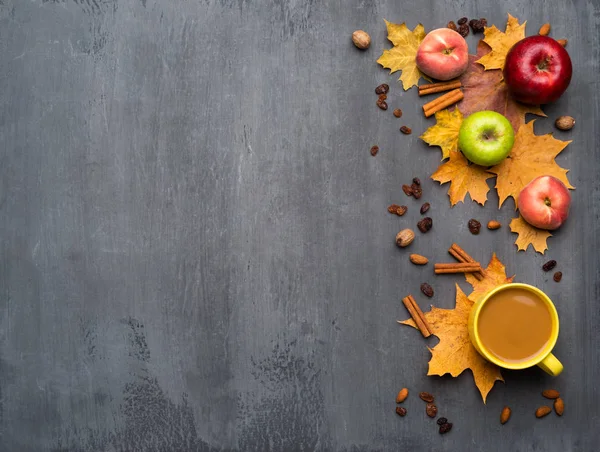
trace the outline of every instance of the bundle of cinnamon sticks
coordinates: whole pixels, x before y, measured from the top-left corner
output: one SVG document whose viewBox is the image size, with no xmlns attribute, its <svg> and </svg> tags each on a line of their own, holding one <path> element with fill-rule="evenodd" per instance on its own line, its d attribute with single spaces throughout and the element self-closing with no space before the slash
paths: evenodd
<svg viewBox="0 0 600 452">
<path fill-rule="evenodd" d="M 427 103 L 423 106 L 423 110 L 426 117 L 429 117 L 442 110 L 458 102 L 464 98 L 464 93 L 459 89 L 462 85 L 459 79 L 450 81 L 428 84 L 419 86 L 419 96 L 448 91 L 447 93 Z"/>
</svg>

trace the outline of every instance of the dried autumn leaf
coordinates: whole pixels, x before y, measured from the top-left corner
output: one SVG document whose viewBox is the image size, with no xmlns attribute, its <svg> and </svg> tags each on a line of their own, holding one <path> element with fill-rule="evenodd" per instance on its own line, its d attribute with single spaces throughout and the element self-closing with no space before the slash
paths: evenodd
<svg viewBox="0 0 600 452">
<path fill-rule="evenodd" d="M 519 194 L 526 185 L 538 176 L 551 175 L 561 180 L 570 189 L 574 188 L 569 182 L 567 175 L 568 170 L 560 167 L 555 161 L 555 157 L 572 141 L 562 141 L 555 138 L 550 134 L 535 136 L 533 128 L 535 119 L 519 128 L 516 134 L 514 144 L 509 157 L 505 159 L 499 164 L 489 169 L 490 172 L 497 175 L 496 186 L 499 198 L 499 208 L 509 196 L 513 197 L 516 208 Z"/>
<path fill-rule="evenodd" d="M 428 375 L 437 375 L 441 376 L 447 373 L 454 377 L 460 375 L 464 370 L 471 369 L 475 383 L 485 403 L 488 394 L 496 381 L 504 381 L 500 372 L 500 368 L 484 359 L 473 346 L 470 339 L 468 329 L 468 319 L 473 303 L 456 284 L 456 304 L 454 309 L 449 310 L 432 307 L 431 311 L 423 313 L 433 332 L 441 341 L 430 351 L 432 355 L 429 365 Z M 400 323 L 416 328 L 414 321 L 410 319 Z"/>
<path fill-rule="evenodd" d="M 489 187 L 486 181 L 493 176 L 482 167 L 477 165 L 470 164 L 460 151 L 451 151 L 449 155 L 449 160 L 439 166 L 435 173 L 430 178 L 443 184 L 449 182 L 451 183 L 448 192 L 452 207 L 459 202 L 463 202 L 466 195 L 468 192 L 472 200 L 484 205 L 487 199 L 487 195 Z"/>
<path fill-rule="evenodd" d="M 515 276 L 508 278 L 506 275 L 506 269 L 504 265 L 497 257 L 495 253 L 494 253 L 487 267 L 484 272 L 484 277 L 481 281 L 470 273 L 466 273 L 466 280 L 473 286 L 473 292 L 468 297 L 471 301 L 476 302 L 484 295 L 495 287 L 512 282 Z"/>
<path fill-rule="evenodd" d="M 518 251 L 527 250 L 528 246 L 531 244 L 536 251 L 543 254 L 548 247 L 546 240 L 553 235 L 548 231 L 536 228 L 527 223 L 521 216 L 511 221 L 510 226 L 511 231 L 518 234 L 518 238 L 515 242 L 518 248 Z"/>
<path fill-rule="evenodd" d="M 482 40 L 491 47 L 491 51 L 476 62 L 483 65 L 486 70 L 498 69 L 502 70 L 504 67 L 506 56 L 513 45 L 525 38 L 525 33 L 526 21 L 519 25 L 518 19 L 508 14 L 508 19 L 505 32 L 500 31 L 496 26 L 486 27 L 484 31 L 485 38 Z"/>
<path fill-rule="evenodd" d="M 490 47 L 482 41 L 478 42 L 477 55 L 469 55 L 469 65 L 466 72 L 460 78 L 463 88 L 464 98 L 458 105 L 463 115 L 467 116 L 475 112 L 485 110 L 492 110 L 502 114 L 507 117 L 516 131 L 525 121 L 525 114 L 529 113 L 541 116 L 546 116 L 539 107 L 522 104 L 513 99 L 503 78 L 501 70 L 485 70 L 483 66 L 476 61 L 490 52 Z"/>
<path fill-rule="evenodd" d="M 418 84 L 418 81 L 421 77 L 428 78 L 420 72 L 416 65 L 416 55 L 418 47 L 426 34 L 423 25 L 418 24 L 412 32 L 404 23 L 400 24 L 391 23 L 384 19 L 387 27 L 388 35 L 388 39 L 393 43 L 394 47 L 388 50 L 384 50 L 377 62 L 382 66 L 389 69 L 391 74 L 401 69 L 402 73 L 399 79 L 402 81 L 403 89 L 406 90 Z"/>
<path fill-rule="evenodd" d="M 463 115 L 457 107 L 451 112 L 446 109 L 435 113 L 436 125 L 429 128 L 419 137 L 430 146 L 440 146 L 442 153 L 442 160 L 449 158 L 450 152 L 458 150 L 458 138 L 459 130 L 463 120 Z"/>
</svg>

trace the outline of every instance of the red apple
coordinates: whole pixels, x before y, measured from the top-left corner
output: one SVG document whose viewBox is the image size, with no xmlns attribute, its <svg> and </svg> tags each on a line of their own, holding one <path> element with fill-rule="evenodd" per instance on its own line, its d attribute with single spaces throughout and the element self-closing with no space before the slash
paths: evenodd
<svg viewBox="0 0 600 452">
<path fill-rule="evenodd" d="M 516 43 L 507 54 L 503 73 L 505 81 L 515 99 L 524 103 L 537 105 L 550 103 L 559 98 L 567 88 L 570 82 L 572 74 L 572 65 L 568 52 L 555 40 L 546 36 L 530 36 Z"/>
<path fill-rule="evenodd" d="M 443 81 L 455 78 L 462 74 L 466 69 L 468 65 L 468 47 L 464 38 L 458 33 L 448 28 L 441 28 L 433 30 L 427 34 L 421 43 L 417 51 L 416 58 L 416 65 L 422 72 L 432 78 Z"/>
<path fill-rule="evenodd" d="M 552 176 L 541 176 L 536 178 L 523 188 L 519 195 L 518 201 L 518 205 L 522 218 L 533 226 L 541 229 L 552 230 L 559 228 L 567 218 L 569 213 L 571 198 L 569 191 L 563 182 Z"/>
</svg>

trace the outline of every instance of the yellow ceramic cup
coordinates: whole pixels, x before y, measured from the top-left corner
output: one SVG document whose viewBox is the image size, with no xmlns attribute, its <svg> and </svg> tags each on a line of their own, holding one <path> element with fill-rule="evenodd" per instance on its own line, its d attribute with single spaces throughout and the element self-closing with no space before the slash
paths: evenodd
<svg viewBox="0 0 600 452">
<path fill-rule="evenodd" d="M 479 353 L 487 360 L 503 368 L 516 370 L 528 368 L 537 365 L 550 375 L 555 376 L 559 375 L 563 369 L 563 365 L 551 352 L 555 345 L 559 334 L 559 319 L 555 306 L 547 295 L 539 289 L 531 285 L 520 283 L 511 283 L 496 287 L 490 291 L 475 303 L 471 311 L 468 325 L 470 337 L 473 344 Z M 552 323 L 552 329 L 551 336 L 546 346 L 535 356 L 527 360 L 520 362 L 506 362 L 493 355 L 483 345 L 480 339 L 478 329 L 478 323 L 479 315 L 486 302 L 495 294 L 509 288 L 519 288 L 533 292 L 537 296 L 544 301 L 551 315 Z"/>
</svg>

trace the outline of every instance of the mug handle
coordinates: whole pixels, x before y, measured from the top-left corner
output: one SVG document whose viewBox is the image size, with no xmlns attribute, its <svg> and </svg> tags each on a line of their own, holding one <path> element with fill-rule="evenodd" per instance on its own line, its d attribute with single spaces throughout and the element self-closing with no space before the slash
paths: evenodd
<svg viewBox="0 0 600 452">
<path fill-rule="evenodd" d="M 561 362 L 551 353 L 550 353 L 537 365 L 551 376 L 556 376 L 560 374 L 563 370 L 563 366 Z"/>
</svg>

